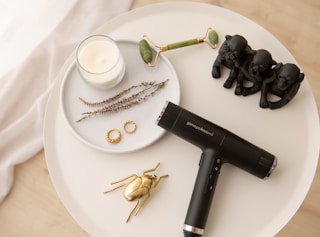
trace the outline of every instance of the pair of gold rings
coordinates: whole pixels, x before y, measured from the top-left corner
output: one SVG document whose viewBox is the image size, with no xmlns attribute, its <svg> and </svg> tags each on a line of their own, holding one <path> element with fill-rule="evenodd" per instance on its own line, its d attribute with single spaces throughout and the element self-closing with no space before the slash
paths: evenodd
<svg viewBox="0 0 320 237">
<path fill-rule="evenodd" d="M 116 129 L 110 129 L 112 130 L 108 130 L 106 134 L 106 139 L 109 143 L 116 144 L 120 142 L 122 136 L 120 130 Z M 137 126 L 135 122 L 130 120 L 128 121 L 126 121 L 123 125 L 123 130 L 128 134 L 132 134 L 136 132 Z"/>
</svg>

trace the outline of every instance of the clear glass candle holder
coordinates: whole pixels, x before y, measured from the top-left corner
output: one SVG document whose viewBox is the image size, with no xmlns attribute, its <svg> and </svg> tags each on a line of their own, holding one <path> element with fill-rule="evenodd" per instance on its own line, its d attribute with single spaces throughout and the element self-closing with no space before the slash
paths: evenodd
<svg viewBox="0 0 320 237">
<path fill-rule="evenodd" d="M 79 72 L 82 78 L 88 83 L 96 87 L 103 88 L 111 88 L 115 86 L 123 79 L 125 72 L 125 64 L 120 50 L 116 42 L 111 38 L 107 36 L 103 35 L 92 35 L 81 42 L 78 47 L 76 53 L 76 64 Z"/>
</svg>

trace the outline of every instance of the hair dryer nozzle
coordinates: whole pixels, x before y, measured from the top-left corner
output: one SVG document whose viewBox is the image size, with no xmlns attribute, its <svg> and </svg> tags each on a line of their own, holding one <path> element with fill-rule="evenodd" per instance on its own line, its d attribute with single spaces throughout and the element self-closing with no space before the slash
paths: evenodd
<svg viewBox="0 0 320 237">
<path fill-rule="evenodd" d="M 159 126 L 167 130 L 170 130 L 172 127 L 178 116 L 180 111 L 179 107 L 173 106 L 172 106 L 173 104 L 171 102 L 167 101 L 166 102 L 159 116 L 158 115 L 157 123 Z"/>
<path fill-rule="evenodd" d="M 265 179 L 269 178 L 269 177 L 273 171 L 276 167 L 278 162 L 278 160 L 276 156 L 274 156 L 273 164 L 272 165 L 270 169 L 269 170 L 269 171 L 265 177 Z"/>
</svg>

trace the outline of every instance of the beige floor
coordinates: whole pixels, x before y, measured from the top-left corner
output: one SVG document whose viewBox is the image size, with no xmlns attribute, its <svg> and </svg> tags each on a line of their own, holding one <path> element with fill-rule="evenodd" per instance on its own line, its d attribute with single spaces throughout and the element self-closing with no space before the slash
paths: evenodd
<svg viewBox="0 0 320 237">
<path fill-rule="evenodd" d="M 44 159 L 44 152 L 42 151 L 32 159 L 16 167 L 14 188 L 8 197 L 0 207 L 0 237 L 37 236 L 54 236 L 83 237 L 88 236 L 75 222 L 70 216 L 60 201 L 52 185 Z M 319 58 L 320 52 L 319 46 L 320 38 L 320 0 L 271 0 L 267 1 L 257 0 L 202 0 L 196 2 L 206 2 L 227 8 L 239 13 L 255 21 L 272 33 L 287 47 L 297 60 L 305 73 L 312 87 L 319 109 L 320 105 L 320 81 L 318 77 L 320 62 Z M 290 222 L 277 236 L 282 237 L 320 237 L 320 166 L 318 166 L 316 176 L 309 193 L 299 210 Z M 152 0 L 135 0 L 132 9 L 151 3 L 166 1 Z"/>
</svg>

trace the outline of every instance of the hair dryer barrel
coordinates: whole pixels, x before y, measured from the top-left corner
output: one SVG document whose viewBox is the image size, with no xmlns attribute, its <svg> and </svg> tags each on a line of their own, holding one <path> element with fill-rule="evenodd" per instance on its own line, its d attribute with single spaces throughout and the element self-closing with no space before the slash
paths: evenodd
<svg viewBox="0 0 320 237">
<path fill-rule="evenodd" d="M 199 147 L 203 151 L 207 149 L 213 149 L 217 151 L 223 163 L 224 162 L 230 163 L 260 178 L 264 178 L 268 177 L 276 165 L 277 161 L 276 157 L 270 153 L 256 146 L 240 137 L 213 123 L 170 102 L 167 102 L 158 119 L 158 125 L 163 128 L 191 143 Z"/>
</svg>

